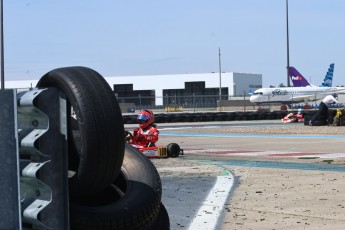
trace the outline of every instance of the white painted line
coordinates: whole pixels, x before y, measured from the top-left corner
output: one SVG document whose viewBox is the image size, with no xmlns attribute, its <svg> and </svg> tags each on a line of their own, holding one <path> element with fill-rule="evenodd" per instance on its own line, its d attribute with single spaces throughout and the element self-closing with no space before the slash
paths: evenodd
<svg viewBox="0 0 345 230">
<path fill-rule="evenodd" d="M 217 223 L 218 225 L 218 220 L 224 210 L 224 205 L 227 200 L 231 190 L 234 185 L 234 178 L 232 174 L 228 171 L 229 175 L 223 176 L 218 176 L 215 184 L 212 189 L 209 193 L 203 204 L 198 211 L 195 217 L 189 226 L 189 230 L 196 230 L 205 229 L 209 230 L 216 229 Z"/>
<path fill-rule="evenodd" d="M 161 128 L 158 128 L 159 131 L 168 130 L 180 130 L 187 129 L 191 129 L 194 127 L 188 127 L 190 126 L 186 127 L 171 127 L 163 128 L 165 127 Z"/>
<path fill-rule="evenodd" d="M 318 155 L 318 154 L 313 155 L 309 155 L 306 157 L 311 157 L 326 158 L 336 159 L 341 158 L 345 158 L 345 153 L 331 153 L 329 154 L 322 154 Z M 300 157 L 302 156 L 297 156 Z"/>
</svg>

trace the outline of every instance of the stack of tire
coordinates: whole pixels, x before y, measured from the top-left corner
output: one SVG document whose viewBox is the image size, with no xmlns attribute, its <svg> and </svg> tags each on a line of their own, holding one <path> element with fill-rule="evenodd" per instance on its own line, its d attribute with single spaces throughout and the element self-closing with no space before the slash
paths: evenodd
<svg viewBox="0 0 345 230">
<path fill-rule="evenodd" d="M 94 230 L 119 229 L 169 229 L 169 218 L 165 208 L 161 202 L 162 188 L 160 177 L 154 165 L 142 154 L 130 146 L 125 144 L 124 131 L 121 112 L 116 98 L 109 85 L 101 75 L 92 69 L 84 67 L 67 67 L 53 70 L 44 75 L 37 84 L 38 88 L 54 87 L 59 88 L 67 97 L 67 114 L 75 114 L 67 117 L 68 143 L 69 207 L 70 229 Z"/>
</svg>

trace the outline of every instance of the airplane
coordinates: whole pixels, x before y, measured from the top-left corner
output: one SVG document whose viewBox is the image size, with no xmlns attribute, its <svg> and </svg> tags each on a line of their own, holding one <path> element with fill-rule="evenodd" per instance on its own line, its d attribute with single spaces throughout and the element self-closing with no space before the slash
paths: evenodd
<svg viewBox="0 0 345 230">
<path fill-rule="evenodd" d="M 301 102 L 315 101 L 323 99 L 327 95 L 340 92 L 345 91 L 345 87 L 321 87 L 315 86 L 313 87 L 292 87 L 270 88 L 265 88 L 257 89 L 250 97 L 250 102 L 258 104 L 279 103 L 284 104 L 303 103 Z"/>
<path fill-rule="evenodd" d="M 263 104 L 276 103 L 287 104 L 300 103 L 304 102 L 321 100 L 327 95 L 340 92 L 345 91 L 345 87 L 331 87 L 332 81 L 333 76 L 334 64 L 332 63 L 329 68 L 322 86 L 316 86 L 311 84 L 293 67 L 289 67 L 289 74 L 295 87 L 266 88 L 258 89 L 251 94 L 250 98 L 250 102 L 257 104 Z"/>
<path fill-rule="evenodd" d="M 307 81 L 294 67 L 289 67 L 289 75 L 294 87 L 302 87 L 315 86 Z M 332 85 L 333 76 L 334 68 L 334 63 L 332 63 L 329 68 L 327 72 L 323 82 L 321 83 L 320 87 L 331 87 Z"/>
<path fill-rule="evenodd" d="M 250 97 L 250 102 L 258 104 L 281 103 L 287 105 L 295 103 L 299 103 L 311 101 L 315 101 L 323 99 L 327 95 L 328 95 L 345 91 L 345 87 L 326 87 L 313 86 L 309 87 L 290 87 L 268 88 L 261 88 L 256 90 Z"/>
</svg>

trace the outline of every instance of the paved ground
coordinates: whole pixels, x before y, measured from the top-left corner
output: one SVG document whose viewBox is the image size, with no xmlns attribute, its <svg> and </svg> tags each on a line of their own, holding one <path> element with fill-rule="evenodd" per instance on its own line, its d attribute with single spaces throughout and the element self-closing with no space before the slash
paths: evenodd
<svg viewBox="0 0 345 230">
<path fill-rule="evenodd" d="M 344 229 L 345 223 L 345 163 L 344 136 L 339 135 L 345 132 L 345 127 L 324 127 L 330 134 L 334 129 L 338 135 L 321 134 L 320 129 L 316 135 L 290 132 L 293 130 L 304 130 L 316 127 L 304 127 L 300 125 L 289 125 L 290 134 L 277 134 L 273 129 L 277 123 L 273 122 L 270 126 L 262 123 L 246 125 L 242 124 L 228 126 L 229 123 L 209 125 L 205 127 L 201 124 L 197 127 L 162 127 L 159 143 L 163 145 L 173 142 L 179 143 L 185 150 L 185 155 L 175 159 L 157 159 L 153 160 L 161 176 L 163 183 L 163 198 L 171 219 L 171 229 L 191 229 L 191 223 L 196 216 L 200 215 L 197 208 L 203 205 L 206 196 L 215 182 L 215 178 L 223 176 L 228 172 L 232 172 L 233 178 L 227 178 L 234 186 L 228 193 L 225 205 L 206 204 L 212 211 L 204 210 L 205 226 L 212 221 L 208 216 L 212 216 L 220 209 L 220 214 L 217 218 L 217 225 L 212 229 Z M 273 126 L 270 132 L 253 132 L 252 126 L 263 126 L 266 130 Z M 248 127 L 248 132 L 234 130 Z M 185 196 L 194 192 L 196 196 Z M 200 187 L 199 181 L 205 187 Z"/>
</svg>

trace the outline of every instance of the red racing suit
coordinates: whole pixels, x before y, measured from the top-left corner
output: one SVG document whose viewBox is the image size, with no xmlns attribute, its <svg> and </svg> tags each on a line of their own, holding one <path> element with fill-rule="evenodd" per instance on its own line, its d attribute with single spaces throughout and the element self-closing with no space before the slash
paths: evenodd
<svg viewBox="0 0 345 230">
<path fill-rule="evenodd" d="M 130 144 L 135 144 L 147 147 L 155 146 L 155 144 L 158 140 L 159 131 L 158 130 L 155 125 L 150 125 L 144 129 L 140 128 L 138 128 L 134 129 L 133 134 L 133 136 L 130 141 Z"/>
</svg>

